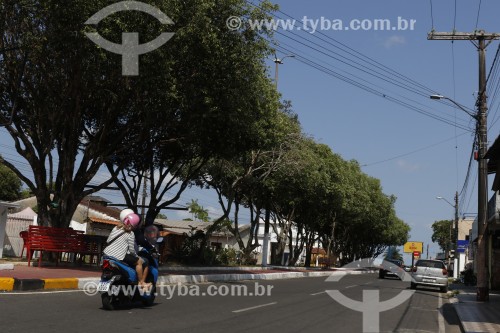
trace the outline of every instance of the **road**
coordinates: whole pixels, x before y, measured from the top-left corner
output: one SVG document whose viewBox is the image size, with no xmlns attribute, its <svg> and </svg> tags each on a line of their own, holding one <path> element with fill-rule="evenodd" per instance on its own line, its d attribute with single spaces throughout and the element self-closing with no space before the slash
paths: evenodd
<svg viewBox="0 0 500 333">
<path fill-rule="evenodd" d="M 135 304 L 113 311 L 102 310 L 99 296 L 88 296 L 83 291 L 39 292 L 17 292 L 0 294 L 0 314 L 3 332 L 85 332 L 257 332 L 364 332 L 363 316 L 374 319 L 371 324 L 379 325 L 375 331 L 386 332 L 435 332 L 458 333 L 460 329 L 455 312 L 447 297 L 436 289 L 418 289 L 413 294 L 408 283 L 394 278 L 378 279 L 376 274 L 345 275 L 337 282 L 328 282 L 323 278 L 311 278 L 237 283 L 172 286 L 160 290 L 153 307 L 141 307 Z M 401 304 L 376 315 L 381 308 L 402 292 L 411 294 Z M 337 290 L 351 300 L 338 303 L 326 290 Z M 365 314 L 357 310 L 371 301 L 372 307 Z M 353 301 L 358 301 L 356 310 L 348 308 Z M 242 296 L 242 285 L 247 287 L 247 296 Z M 231 287 L 234 293 L 239 292 L 241 296 L 231 296 Z M 210 296 L 218 292 L 223 295 Z M 379 306 L 374 304 L 378 301 L 382 302 Z"/>
</svg>

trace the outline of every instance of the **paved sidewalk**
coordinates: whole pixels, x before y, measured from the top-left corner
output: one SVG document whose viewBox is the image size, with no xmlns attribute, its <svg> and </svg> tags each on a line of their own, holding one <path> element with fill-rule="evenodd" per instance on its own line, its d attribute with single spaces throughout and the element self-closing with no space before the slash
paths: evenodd
<svg viewBox="0 0 500 333">
<path fill-rule="evenodd" d="M 470 287 L 459 284 L 453 284 L 450 289 L 458 290 L 459 292 L 454 298 L 452 302 L 459 318 L 464 332 L 477 333 L 481 332 L 490 333 L 500 333 L 500 294 L 496 291 L 490 291 L 489 302 L 480 302 L 476 301 L 476 287 Z"/>
</svg>

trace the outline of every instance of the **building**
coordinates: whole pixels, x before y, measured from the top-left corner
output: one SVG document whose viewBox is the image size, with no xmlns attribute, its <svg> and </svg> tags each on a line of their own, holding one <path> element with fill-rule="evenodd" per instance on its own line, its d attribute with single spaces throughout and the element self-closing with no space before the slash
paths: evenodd
<svg viewBox="0 0 500 333">
<path fill-rule="evenodd" d="M 491 189 L 494 192 L 488 203 L 487 223 L 483 237 L 486 249 L 486 257 L 487 275 L 489 278 L 489 284 L 491 289 L 500 289 L 500 199 L 499 195 L 500 185 L 500 135 L 488 150 L 485 157 L 488 161 L 487 165 L 488 169 L 488 174 L 494 175 L 494 180 Z M 474 225 L 471 232 L 472 249 L 472 255 L 474 258 L 477 249 L 477 245 L 476 241 L 478 232 L 477 220 Z"/>
</svg>

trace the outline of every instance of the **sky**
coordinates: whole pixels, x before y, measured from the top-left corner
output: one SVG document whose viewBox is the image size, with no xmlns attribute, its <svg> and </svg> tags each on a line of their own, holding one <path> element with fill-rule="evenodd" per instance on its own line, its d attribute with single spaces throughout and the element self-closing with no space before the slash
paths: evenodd
<svg viewBox="0 0 500 333">
<path fill-rule="evenodd" d="M 273 37 L 278 59 L 287 56 L 279 67 L 278 88 L 283 100 L 290 100 L 305 132 L 327 146 L 347 160 L 357 160 L 365 173 L 380 180 L 384 193 L 398 197 L 395 206 L 397 216 L 411 227 L 410 240 L 424 242 L 424 250 L 429 245 L 429 257 L 435 257 L 439 250 L 438 245 L 431 242 L 432 225 L 435 221 L 454 218 L 453 203 L 455 192 L 459 191 L 459 210 L 461 216 L 474 216 L 477 211 L 477 163 L 473 161 L 467 182 L 466 177 L 473 144 L 475 123 L 471 117 L 448 102 L 441 102 L 429 99 L 430 94 L 440 94 L 448 97 L 473 112 L 478 89 L 478 51 L 471 41 L 445 41 L 427 40 L 427 34 L 432 30 L 443 32 L 457 31 L 470 33 L 477 29 L 492 33 L 499 31 L 497 14 L 500 10 L 500 3 L 496 0 L 438 0 L 420 1 L 398 0 L 308 0 L 272 1 L 281 7 L 275 19 L 296 19 L 294 28 L 277 29 Z M 493 70 L 488 85 L 488 139 L 490 146 L 499 134 L 500 124 L 495 91 L 498 80 Z M 182 195 L 179 203 L 184 204 L 196 199 L 215 216 L 220 212 L 214 193 L 190 189 Z M 5 129 L 0 128 L 0 154 L 17 163 L 22 163 L 5 134 Z M 487 48 L 487 73 L 492 66 L 499 43 L 495 40 Z M 376 19 L 389 20 L 396 29 L 382 30 L 372 28 Z M 105 191 L 100 194 L 114 202 L 122 202 L 117 192 Z M 179 219 L 186 217 L 185 212 L 166 211 L 168 218 Z M 271 56 L 267 61 L 269 76 L 274 79 L 275 65 Z M 350 29 L 339 29 L 339 22 Z M 437 199 L 440 195 L 449 202 Z"/>
</svg>

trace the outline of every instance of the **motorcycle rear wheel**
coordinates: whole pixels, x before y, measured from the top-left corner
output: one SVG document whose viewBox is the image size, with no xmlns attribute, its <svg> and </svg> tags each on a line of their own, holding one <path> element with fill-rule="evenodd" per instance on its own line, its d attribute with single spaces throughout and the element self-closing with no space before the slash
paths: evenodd
<svg viewBox="0 0 500 333">
<path fill-rule="evenodd" d="M 107 293 L 105 293 L 101 295 L 101 296 L 103 308 L 106 310 L 110 310 L 111 311 L 116 309 L 117 305 L 117 301 L 115 297 L 116 296 L 111 295 Z"/>
</svg>

